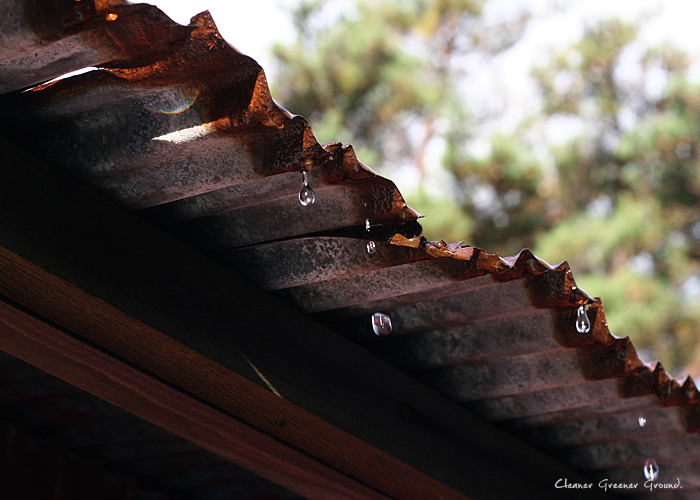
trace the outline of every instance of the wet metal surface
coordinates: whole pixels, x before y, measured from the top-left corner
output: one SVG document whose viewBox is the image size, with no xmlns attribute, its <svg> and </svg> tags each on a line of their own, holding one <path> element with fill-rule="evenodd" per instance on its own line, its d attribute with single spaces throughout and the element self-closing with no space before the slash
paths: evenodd
<svg viewBox="0 0 700 500">
<path fill-rule="evenodd" d="M 351 145 L 317 143 L 305 118 L 289 113 L 272 101 L 263 69 L 222 40 L 208 12 L 197 15 L 186 28 L 172 22 L 155 7 L 119 2 L 2 0 L 5 15 L 0 28 L 0 133 L 231 269 L 452 398 L 591 477 L 643 482 L 642 465 L 651 457 L 659 464 L 660 479 L 679 477 L 685 489 L 673 492 L 636 492 L 635 498 L 694 498 L 700 483 L 695 465 L 700 463 L 698 392 L 692 380 L 674 381 L 659 364 L 644 365 L 628 339 L 610 335 L 601 303 L 578 288 L 566 262 L 551 266 L 527 251 L 506 259 L 477 248 L 422 239 L 418 214 L 408 206 L 393 182 L 378 175 L 357 159 Z M 26 367 L 0 363 L 0 377 L 10 377 L 13 393 L 0 389 L 0 404 L 31 405 L 37 391 L 59 391 L 54 396 L 78 409 L 89 403 L 49 379 L 43 387 Z M 158 476 L 158 458 L 143 458 L 127 443 L 104 451 L 108 460 L 134 461 Z M 103 68 L 52 83 L 45 81 L 87 66 Z M 315 195 L 315 203 L 299 203 L 304 178 Z M 120 418 L 106 414 L 90 428 L 98 435 L 105 421 L 117 426 Z M 145 451 L 171 445 L 152 437 L 142 441 Z M 37 404 L 31 418 L 42 419 L 52 408 Z M 70 438 L 87 446 L 100 445 L 78 434 Z M 380 336 L 372 322 L 376 317 L 386 318 Z M 183 473 L 181 488 L 192 488 L 191 477 Z M 77 432 L 57 423 L 56 431 Z"/>
</svg>

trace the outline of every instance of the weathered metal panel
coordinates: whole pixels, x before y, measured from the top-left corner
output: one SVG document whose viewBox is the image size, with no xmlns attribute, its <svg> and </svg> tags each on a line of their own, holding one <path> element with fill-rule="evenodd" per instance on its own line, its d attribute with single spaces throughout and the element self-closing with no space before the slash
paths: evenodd
<svg viewBox="0 0 700 500">
<path fill-rule="evenodd" d="M 527 250 L 506 259 L 472 247 L 423 240 L 415 211 L 408 207 L 395 185 L 359 162 L 350 146 L 318 143 L 305 119 L 291 114 L 272 101 L 263 69 L 223 41 L 208 13 L 197 15 L 186 28 L 173 23 L 155 7 L 114 1 L 3 0 L 4 16 L 0 23 L 0 93 L 23 89 L 88 65 L 103 69 L 0 97 L 0 131 L 48 161 L 256 283 L 465 405 L 486 419 L 496 421 L 576 467 L 626 481 L 638 476 L 645 458 L 655 457 L 662 471 L 681 477 L 686 491 L 653 493 L 655 498 L 681 498 L 700 484 L 692 464 L 700 462 L 695 433 L 700 429 L 697 406 L 700 397 L 692 380 L 673 381 L 659 365 L 642 365 L 628 339 L 611 336 L 601 304 L 578 288 L 566 262 L 550 266 Z M 60 394 L 61 386 L 38 384 L 31 372 L 0 359 L 0 404 L 20 406 Z M 392 326 L 375 337 L 370 317 L 378 311 L 388 316 Z M 304 207 L 299 201 L 303 172 L 315 194 L 315 203 Z M 142 445 L 155 456 L 151 469 L 168 446 L 150 436 Z M 111 447 L 114 460 L 139 460 L 132 440 L 121 455 Z M 80 410 L 81 394 L 66 393 L 61 400 Z M 103 432 L 99 418 L 89 424 L 96 435 Z M 50 407 L 36 406 L 34 418 L 48 414 Z M 86 446 L 98 443 L 76 435 Z M 109 426 L 131 425 L 114 420 Z M 634 497 L 652 498 L 648 492 Z"/>
<path fill-rule="evenodd" d="M 429 380 L 453 398 L 462 401 L 470 401 L 495 398 L 544 390 L 582 383 L 586 380 L 579 365 L 578 354 L 572 349 L 557 349 L 550 351 L 467 363 L 438 369 L 431 372 Z"/>
<path fill-rule="evenodd" d="M 570 463 L 583 470 L 602 470 L 614 467 L 642 465 L 647 458 L 654 458 L 659 465 L 660 470 L 665 464 L 680 464 L 692 462 L 697 460 L 697 451 L 700 444 L 700 435 L 683 433 L 672 436 L 656 437 L 627 441 L 585 445 L 560 452 L 560 456 L 564 457 Z"/>
<path fill-rule="evenodd" d="M 584 383 L 506 396 L 499 398 L 481 400 L 470 403 L 467 407 L 489 420 L 509 420 L 555 412 L 615 401 L 621 398 L 622 382 L 618 379 L 606 379 L 595 381 L 588 381 Z"/>
<path fill-rule="evenodd" d="M 549 426 L 532 429 L 524 434 L 532 441 L 548 447 L 560 447 L 609 442 L 623 440 L 635 440 L 686 432 L 685 420 L 686 418 L 684 408 L 678 406 L 666 407 L 650 406 L 646 408 L 641 408 L 635 413 L 630 411 L 620 414 L 615 414 L 605 417 L 590 419 L 581 419 Z"/>
<path fill-rule="evenodd" d="M 89 66 L 97 66 L 116 62 L 129 63 L 152 61 L 168 52 L 174 44 L 185 39 L 189 34 L 190 29 L 176 25 L 159 10 L 149 5 L 127 5 L 121 0 L 48 1 L 4 0 L 2 4 L 3 14 L 0 24 L 0 93 L 25 88 Z"/>
<path fill-rule="evenodd" d="M 410 369 L 439 367 L 484 360 L 552 350 L 562 347 L 555 337 L 542 333 L 554 330 L 554 322 L 551 311 L 547 309 L 536 309 L 467 322 L 455 326 L 440 328 L 424 332 L 384 339 L 382 348 L 387 358 L 393 363 Z"/>
<path fill-rule="evenodd" d="M 370 240 L 345 237 L 319 236 L 297 238 L 266 243 L 219 254 L 215 258 L 224 265 L 234 270 L 267 290 L 275 290 L 286 289 L 364 273 L 429 258 L 423 250 L 407 247 L 398 247 L 382 241 L 375 242 L 373 254 L 369 252 L 367 246 Z M 429 261 L 438 264 L 445 261 Z M 401 278 L 407 279 L 404 273 Z"/>
</svg>

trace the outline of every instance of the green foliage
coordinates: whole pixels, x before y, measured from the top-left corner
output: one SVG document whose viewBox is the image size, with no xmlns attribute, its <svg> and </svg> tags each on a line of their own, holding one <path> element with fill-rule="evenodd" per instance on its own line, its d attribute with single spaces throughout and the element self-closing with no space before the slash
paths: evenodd
<svg viewBox="0 0 700 500">
<path fill-rule="evenodd" d="M 273 89 L 275 95 L 287 108 L 307 117 L 321 142 L 352 141 L 358 152 L 364 151 L 378 160 L 374 167 L 381 171 L 409 163 L 425 170 L 425 151 L 431 141 L 442 134 L 443 129 L 467 131 L 469 114 L 456 96 L 455 85 L 457 73 L 455 61 L 461 55 L 480 51 L 486 54 L 497 53 L 517 38 L 510 29 L 502 38 L 478 23 L 484 0 L 393 0 L 357 1 L 353 11 L 343 14 L 331 23 L 324 23 L 326 2 L 305 0 L 292 12 L 298 35 L 296 43 L 288 46 L 278 45 L 272 50 L 280 68 L 279 80 L 282 84 Z"/>
<path fill-rule="evenodd" d="M 543 174 L 539 161 L 526 147 L 513 138 L 497 135 L 491 137 L 491 148 L 488 156 L 481 158 L 470 156 L 462 156 L 453 148 L 445 162 L 458 180 L 465 196 L 462 209 L 472 214 L 475 219 L 475 226 L 471 242 L 485 248 L 499 247 L 500 251 L 507 253 L 517 252 L 521 248 L 531 246 L 534 242 L 534 237 L 542 225 L 542 215 L 547 200 L 543 193 Z"/>
<path fill-rule="evenodd" d="M 567 113 L 581 115 L 588 119 L 615 120 L 623 97 L 622 89 L 615 80 L 614 72 L 617 61 L 624 47 L 636 37 L 636 28 L 617 19 L 612 19 L 586 29 L 581 41 L 554 56 L 549 66 L 533 69 L 533 75 L 541 87 L 544 99 L 544 113 Z M 595 109 L 597 116 L 585 116 L 591 108 Z"/>
<path fill-rule="evenodd" d="M 688 83 L 684 76 L 689 61 L 685 54 L 669 45 L 647 51 L 639 63 L 642 70 L 639 82 L 619 81 L 616 72 L 621 54 L 636 38 L 636 27 L 616 21 L 607 21 L 587 31 L 580 42 L 553 57 L 551 66 L 534 71 L 542 92 L 545 116 L 576 115 L 587 125 L 583 134 L 551 149 L 558 178 L 559 217 L 552 229 L 539 235 L 535 251 L 545 259 L 568 259 L 580 285 L 592 294 L 601 296 L 611 330 L 618 335 L 630 335 L 638 348 L 662 360 L 667 369 L 698 372 L 700 368 L 700 291 L 690 286 L 697 277 L 700 233 L 699 184 L 698 180 L 700 129 L 698 120 L 700 89 Z M 652 70 L 664 76 L 668 83 L 661 95 L 646 91 L 645 83 Z M 624 111 L 634 116 L 633 125 L 622 125 L 620 115 Z M 558 87 L 555 83 L 562 71 L 570 85 Z"/>
<path fill-rule="evenodd" d="M 652 248 L 659 248 L 663 243 L 667 224 L 654 200 L 637 200 L 627 193 L 620 196 L 617 204 L 608 216 L 592 216 L 585 212 L 578 213 L 566 219 L 546 233 L 541 235 L 535 248 L 535 253 L 547 261 L 555 261 L 566 255 L 574 256 L 576 274 L 583 273 L 598 273 L 602 274 L 614 271 L 617 267 L 624 266 L 633 257 Z"/>
<path fill-rule="evenodd" d="M 424 228 L 424 236 L 430 240 L 443 240 L 452 242 L 459 241 L 471 241 L 470 237 L 474 232 L 475 223 L 470 214 L 456 206 L 453 200 L 448 198 L 429 194 L 422 186 L 417 189 L 404 194 L 410 201 L 410 206 L 426 217 L 420 221 Z"/>
</svg>

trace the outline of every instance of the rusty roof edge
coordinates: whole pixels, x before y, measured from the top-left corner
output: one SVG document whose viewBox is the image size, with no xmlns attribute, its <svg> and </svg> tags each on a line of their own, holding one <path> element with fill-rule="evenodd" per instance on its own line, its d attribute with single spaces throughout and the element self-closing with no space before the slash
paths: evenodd
<svg viewBox="0 0 700 500">
<path fill-rule="evenodd" d="M 24 2 L 23 9 L 9 12 L 0 21 L 0 29 L 5 33 L 0 58 L 0 93 L 31 87 L 85 67 L 105 65 L 119 61 L 153 62 L 164 55 L 174 45 L 186 38 L 191 29 L 176 24 L 157 8 L 147 4 L 130 4 L 121 0 L 85 0 L 78 2 Z"/>
<path fill-rule="evenodd" d="M 423 241 L 423 247 L 428 256 L 435 258 L 449 258 L 474 262 L 473 268 L 473 277 L 489 274 L 497 281 L 507 281 L 556 273 L 562 277 L 556 284 L 557 292 L 553 297 L 533 297 L 533 301 L 537 307 L 572 306 L 584 306 L 591 307 L 596 304 L 600 307 L 600 300 L 591 296 L 576 285 L 572 272 L 567 262 L 563 261 L 554 266 L 537 257 L 528 249 L 524 249 L 514 256 L 508 257 L 500 257 L 497 253 L 491 254 L 480 248 L 469 246 L 461 246 L 461 242 L 449 244 L 443 241 Z M 607 329 L 607 323 L 603 319 L 603 324 Z M 552 286 L 551 281 L 546 284 Z"/>
<path fill-rule="evenodd" d="M 178 44 L 171 44 L 169 52 L 156 62 L 145 64 L 143 58 L 125 64 L 121 59 L 99 65 L 105 69 L 74 77 L 48 85 L 38 85 L 26 97 L 46 112 L 53 106 L 60 106 L 69 96 L 88 92 L 103 85 L 134 88 L 197 87 L 192 89 L 205 104 L 198 110 L 202 123 L 210 132 L 235 133 L 248 127 L 261 125 L 272 130 L 281 130 L 291 126 L 303 127 L 301 143 L 293 155 L 296 160 L 271 172 L 262 172 L 261 176 L 293 171 L 319 170 L 321 180 L 326 184 L 336 184 L 349 181 L 367 180 L 386 186 L 388 212 L 379 215 L 378 219 L 384 221 L 411 221 L 421 217 L 416 211 L 409 207 L 393 181 L 379 175 L 358 159 L 352 146 L 338 143 L 319 144 L 305 118 L 291 113 L 276 103 L 272 97 L 264 70 L 252 59 L 242 54 L 222 38 L 209 12 L 205 11 L 193 17 L 190 26 L 183 27 L 169 19 L 157 8 L 140 4 L 124 6 L 121 12 L 146 11 L 180 35 L 185 27 L 187 36 Z M 242 109 L 237 103 L 226 102 L 231 93 L 226 91 L 232 82 L 226 76 L 234 65 L 250 74 L 250 81 L 238 82 L 248 86 L 249 100 Z M 113 30 L 110 34 L 120 45 L 129 27 Z M 204 78 L 212 72 L 222 75 L 219 79 Z M 117 80 L 104 79 L 102 72 L 113 75 Z"/>
<path fill-rule="evenodd" d="M 653 393 L 658 399 L 659 406 L 673 406 L 682 405 L 686 414 L 685 423 L 687 432 L 700 432 L 700 392 L 690 374 L 680 381 L 673 378 L 658 361 L 645 362 L 638 357 L 632 341 L 627 337 L 618 337 L 610 333 L 600 297 L 594 298 L 576 286 L 569 264 L 565 260 L 553 266 L 537 257 L 528 249 L 524 249 L 515 256 L 502 258 L 497 254 L 490 254 L 479 248 L 453 243 L 424 241 L 425 252 L 431 257 L 464 260 L 476 260 L 475 276 L 489 274 L 499 281 L 547 276 L 552 273 L 564 273 L 564 281 L 559 280 L 559 290 L 554 301 L 543 301 L 541 297 L 534 297 L 537 307 L 568 307 L 562 319 L 571 325 L 575 324 L 579 307 L 585 307 L 591 323 L 590 330 L 583 335 L 569 336 L 569 347 L 579 348 L 586 379 L 596 379 L 621 376 L 627 378 L 622 397 L 632 397 Z M 605 361 L 614 363 L 615 367 L 608 370 Z M 592 354 L 591 347 L 601 352 L 597 356 Z M 547 286 L 553 285 L 553 280 L 547 280 Z"/>
</svg>

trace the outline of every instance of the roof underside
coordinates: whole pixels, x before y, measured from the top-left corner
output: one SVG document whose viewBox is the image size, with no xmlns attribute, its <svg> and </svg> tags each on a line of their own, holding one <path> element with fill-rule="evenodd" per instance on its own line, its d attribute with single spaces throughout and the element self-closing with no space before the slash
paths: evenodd
<svg viewBox="0 0 700 500">
<path fill-rule="evenodd" d="M 620 483 L 640 483 L 634 498 L 692 498 L 700 488 L 698 392 L 692 380 L 674 381 L 659 364 L 647 365 L 638 358 L 629 339 L 610 335 L 600 302 L 578 289 L 567 263 L 549 266 L 526 250 L 506 259 L 477 248 L 424 240 L 416 212 L 409 208 L 393 182 L 375 174 L 355 157 L 351 146 L 317 143 L 305 118 L 289 114 L 272 100 L 262 68 L 223 41 L 207 12 L 196 16 L 188 27 L 178 26 L 152 6 L 86 2 L 51 2 L 51 8 L 34 9 L 32 1 L 6 0 L 12 14 L 0 20 L 0 87 L 6 94 L 0 102 L 0 131 L 4 136 L 285 301 L 489 421 L 493 421 L 588 477 Z M 682 490 L 649 493 L 642 488 L 644 462 L 652 457 L 660 467 L 659 482 L 674 483 L 679 477 Z M 390 317 L 392 327 L 389 335 L 374 335 L 371 316 L 378 311 Z M 43 82 L 87 65 L 104 68 L 48 84 Z M 315 203 L 304 206 L 298 198 L 305 177 L 315 194 Z M 581 306 L 591 325 L 582 325 Z"/>
<path fill-rule="evenodd" d="M 182 498 L 197 500 L 239 499 L 244 500 L 281 500 L 302 498 L 192 443 L 170 433 L 16 358 L 0 352 L 0 449 L 2 453 L 0 464 L 4 498 L 12 499 L 99 498 L 142 500 L 168 500 Z"/>
</svg>

